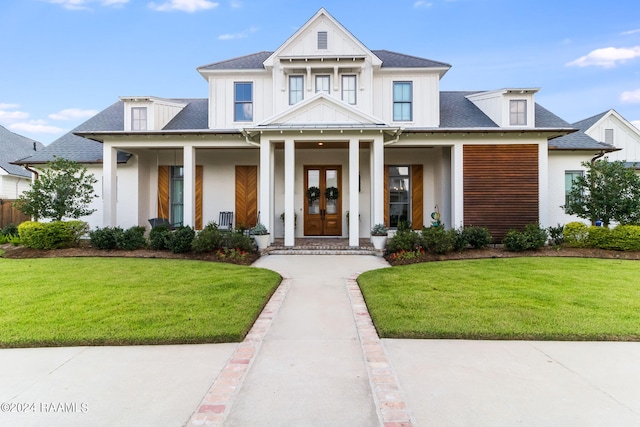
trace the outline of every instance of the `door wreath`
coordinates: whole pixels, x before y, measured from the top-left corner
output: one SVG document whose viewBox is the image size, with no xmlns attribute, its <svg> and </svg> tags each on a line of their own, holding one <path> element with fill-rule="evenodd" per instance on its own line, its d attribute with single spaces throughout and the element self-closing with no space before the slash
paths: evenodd
<svg viewBox="0 0 640 427">
<path fill-rule="evenodd" d="M 339 191 L 337 187 L 327 187 L 325 191 L 325 197 L 329 200 L 334 200 L 338 199 L 339 195 Z"/>
<path fill-rule="evenodd" d="M 306 194 L 307 199 L 311 202 L 312 202 L 319 199 L 320 197 L 320 190 L 317 186 L 312 186 L 307 189 Z"/>
</svg>

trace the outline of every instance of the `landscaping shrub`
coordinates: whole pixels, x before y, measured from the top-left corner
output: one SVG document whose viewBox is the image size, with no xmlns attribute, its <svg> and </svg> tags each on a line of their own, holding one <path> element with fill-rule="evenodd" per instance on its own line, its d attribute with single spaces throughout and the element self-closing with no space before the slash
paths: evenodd
<svg viewBox="0 0 640 427">
<path fill-rule="evenodd" d="M 559 224 L 556 226 L 551 226 L 547 228 L 550 240 L 553 245 L 562 245 L 564 241 L 564 226 L 563 226 Z"/>
<path fill-rule="evenodd" d="M 422 247 L 422 238 L 421 233 L 415 232 L 410 229 L 402 231 L 398 229 L 396 233 L 392 238 L 388 240 L 387 245 L 387 252 L 392 253 L 403 251 L 414 251 Z"/>
<path fill-rule="evenodd" d="M 580 222 L 570 222 L 564 226 L 563 235 L 564 239 L 564 243 L 568 246 L 575 247 L 586 247 L 588 238 L 588 227 L 584 223 Z"/>
<path fill-rule="evenodd" d="M 511 230 L 507 233 L 503 241 L 504 246 L 506 250 L 517 252 L 528 250 L 533 250 L 541 248 L 546 243 L 548 236 L 546 229 L 542 228 L 537 224 L 528 224 L 523 231 Z"/>
<path fill-rule="evenodd" d="M 444 254 L 453 251 L 456 238 L 456 230 L 446 230 L 441 224 L 440 226 L 424 227 L 422 231 L 422 245 L 428 252 L 436 254 Z"/>
<path fill-rule="evenodd" d="M 591 226 L 586 229 L 587 233 L 586 241 L 584 243 L 584 247 L 599 248 L 608 248 L 610 239 L 609 235 L 610 231 L 608 228 L 604 227 Z"/>
<path fill-rule="evenodd" d="M 468 226 L 463 229 L 461 233 L 463 235 L 462 239 L 475 249 L 481 249 L 486 247 L 492 243 L 492 237 L 488 228 L 484 227 L 474 226 Z"/>
<path fill-rule="evenodd" d="M 78 220 L 65 222 L 61 221 L 55 221 L 47 223 L 43 223 L 30 221 L 25 221 L 18 226 L 19 237 L 23 245 L 30 248 L 39 249 L 54 249 L 70 247 L 77 245 L 81 236 L 85 234 L 88 228 L 87 224 Z"/>
<path fill-rule="evenodd" d="M 455 234 L 454 235 L 453 250 L 458 251 L 456 252 L 461 252 L 466 249 L 469 245 L 468 235 L 464 232 L 464 228 L 460 228 L 462 229 L 457 229 L 453 230 Z"/>
<path fill-rule="evenodd" d="M 624 251 L 640 251 L 640 226 L 634 225 L 619 225 L 609 232 L 609 236 L 608 249 Z"/>
<path fill-rule="evenodd" d="M 227 249 L 236 249 L 241 251 L 252 252 L 257 251 L 257 247 L 254 242 L 253 238 L 245 234 L 241 231 L 235 231 L 237 232 L 225 233 L 225 240 L 224 247 Z"/>
<path fill-rule="evenodd" d="M 18 230 L 18 226 L 12 223 L 11 223 L 0 229 L 0 235 L 5 236 L 13 235 L 17 235 L 19 234 Z"/>
<path fill-rule="evenodd" d="M 154 250 L 169 250 L 169 242 L 171 231 L 167 225 L 159 225 L 151 229 L 149 236 L 149 247 Z"/>
<path fill-rule="evenodd" d="M 97 229 L 89 233 L 90 239 L 90 243 L 92 247 L 102 250 L 114 249 L 117 247 L 116 234 L 121 233 L 122 229 L 118 228 L 108 227 L 102 228 L 98 227 Z"/>
<path fill-rule="evenodd" d="M 203 230 L 199 231 L 192 242 L 192 249 L 196 252 L 211 252 L 222 247 L 224 242 L 223 233 L 219 229 L 217 223 L 211 222 L 205 226 Z"/>
<path fill-rule="evenodd" d="M 175 231 L 170 234 L 169 243 L 169 249 L 174 253 L 185 253 L 191 250 L 192 245 L 195 235 L 194 229 L 189 226 L 179 226 Z"/>
<path fill-rule="evenodd" d="M 120 228 L 120 232 L 115 234 L 116 245 L 118 249 L 129 250 L 133 250 L 137 249 L 142 248 L 146 245 L 146 240 L 144 235 L 146 228 L 142 226 L 133 226 L 128 229 L 123 231 Z"/>
</svg>

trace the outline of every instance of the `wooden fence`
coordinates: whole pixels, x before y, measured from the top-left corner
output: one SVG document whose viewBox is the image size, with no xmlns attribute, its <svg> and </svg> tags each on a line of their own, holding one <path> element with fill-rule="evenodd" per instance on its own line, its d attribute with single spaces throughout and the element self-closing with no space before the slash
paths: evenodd
<svg viewBox="0 0 640 427">
<path fill-rule="evenodd" d="M 17 225 L 24 221 L 27 221 L 31 219 L 30 217 L 17 210 L 13 205 L 16 200 L 10 200 L 0 199 L 0 229 L 12 223 Z"/>
</svg>

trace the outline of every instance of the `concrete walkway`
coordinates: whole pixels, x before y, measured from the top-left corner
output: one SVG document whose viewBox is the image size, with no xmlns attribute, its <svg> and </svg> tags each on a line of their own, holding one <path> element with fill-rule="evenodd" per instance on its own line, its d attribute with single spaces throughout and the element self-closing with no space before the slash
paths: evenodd
<svg viewBox="0 0 640 427">
<path fill-rule="evenodd" d="M 261 258 L 255 266 L 279 271 L 285 279 L 242 344 L 115 347 L 85 347 L 0 350 L 0 425 L 33 426 L 181 426 L 186 425 L 271 426 L 524 426 L 640 426 L 640 343 L 532 342 L 440 340 L 378 340 L 354 278 L 357 273 L 387 266 L 380 257 L 339 255 L 295 256 L 273 255 Z"/>
</svg>

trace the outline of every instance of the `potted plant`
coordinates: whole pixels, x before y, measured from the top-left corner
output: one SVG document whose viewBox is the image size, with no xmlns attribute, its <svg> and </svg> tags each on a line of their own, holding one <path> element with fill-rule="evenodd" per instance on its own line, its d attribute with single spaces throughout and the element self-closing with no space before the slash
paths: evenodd
<svg viewBox="0 0 640 427">
<path fill-rule="evenodd" d="M 250 232 L 253 236 L 255 240 L 259 250 L 266 249 L 269 245 L 269 233 L 266 227 L 262 223 L 258 222 L 255 226 L 251 228 Z"/>
<path fill-rule="evenodd" d="M 379 250 L 383 250 L 385 248 L 387 239 L 388 231 L 387 227 L 383 224 L 376 224 L 371 230 L 371 241 L 375 249 Z"/>
</svg>

